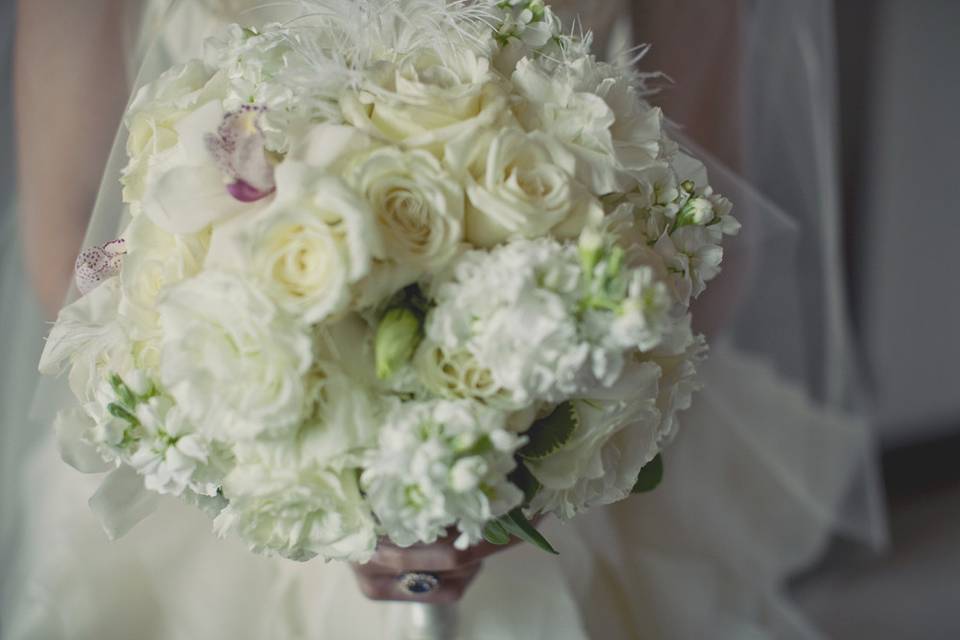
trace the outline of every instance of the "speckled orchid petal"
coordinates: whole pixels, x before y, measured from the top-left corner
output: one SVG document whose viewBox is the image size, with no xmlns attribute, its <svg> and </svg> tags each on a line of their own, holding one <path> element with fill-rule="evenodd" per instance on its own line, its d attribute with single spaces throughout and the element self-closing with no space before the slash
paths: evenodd
<svg viewBox="0 0 960 640">
<path fill-rule="evenodd" d="M 233 180 L 227 184 L 227 192 L 240 202 L 254 202 L 270 195 L 275 190 L 274 169 L 265 149 L 265 141 L 263 133 L 257 122 L 265 107 L 253 105 L 245 105 L 239 110 L 226 114 L 216 134 L 209 134 L 206 139 L 207 147 L 223 174 Z"/>
<path fill-rule="evenodd" d="M 126 252 L 124 239 L 117 239 L 98 246 L 91 247 L 83 250 L 78 256 L 75 266 L 75 278 L 77 286 L 81 294 L 87 294 L 109 278 L 119 274 L 122 264 L 123 257 Z"/>
</svg>

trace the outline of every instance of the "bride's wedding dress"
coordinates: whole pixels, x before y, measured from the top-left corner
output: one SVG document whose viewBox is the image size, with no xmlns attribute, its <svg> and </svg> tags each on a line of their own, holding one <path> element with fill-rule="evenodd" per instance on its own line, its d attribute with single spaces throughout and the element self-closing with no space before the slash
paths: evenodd
<svg viewBox="0 0 960 640">
<path fill-rule="evenodd" d="M 856 503 L 865 513 L 851 512 L 851 492 L 869 466 L 870 439 L 863 424 L 811 397 L 805 386 L 781 376 L 782 353 L 751 355 L 739 345 L 763 342 L 736 319 L 715 340 L 700 377 L 704 387 L 684 416 L 677 440 L 666 450 L 667 470 L 663 485 L 654 492 L 588 514 L 566 525 L 549 519 L 542 525 L 561 554 L 558 559 L 527 545 L 491 557 L 460 605 L 461 637 L 468 639 L 769 638 L 818 637 L 782 592 L 784 577 L 813 561 L 836 526 L 867 522 L 869 504 L 863 497 Z M 3 638 L 50 640 L 73 638 L 168 640 L 203 638 L 392 638 L 407 605 L 369 602 L 361 594 L 346 564 L 296 563 L 253 555 L 235 540 L 216 540 L 208 520 L 199 512 L 172 500 L 119 541 L 109 543 L 86 503 L 101 479 L 81 475 L 60 461 L 51 437 L 33 456 L 24 482 L 26 509 L 16 595 L 2 618 Z M 199 41 L 200 34 L 248 2 L 221 0 L 210 11 L 190 1 L 165 25 L 159 46 L 181 55 Z M 755 217 L 783 215 L 783 211 L 726 173 L 731 198 Z M 162 24 L 162 11 L 146 11 L 145 23 Z M 781 342 L 800 340 L 796 335 L 783 335 Z M 749 310 L 750 295 L 742 295 L 743 305 Z M 610 25 L 597 24 L 605 38 Z"/>
</svg>

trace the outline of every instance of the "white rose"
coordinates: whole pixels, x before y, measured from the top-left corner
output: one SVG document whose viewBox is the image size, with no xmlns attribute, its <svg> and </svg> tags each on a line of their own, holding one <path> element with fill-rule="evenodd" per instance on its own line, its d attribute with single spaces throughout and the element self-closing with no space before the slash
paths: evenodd
<svg viewBox="0 0 960 640">
<path fill-rule="evenodd" d="M 462 167 L 467 177 L 468 210 L 467 215 L 467 239 L 476 246 L 489 247 L 513 237 L 535 238 L 551 233 L 564 238 L 575 237 L 589 221 L 597 221 L 603 217 L 602 206 L 575 180 L 576 160 L 559 142 L 540 132 L 526 133 L 521 130 L 509 128 L 477 139 L 464 137 L 447 146 L 446 161 L 455 167 Z"/>
<path fill-rule="evenodd" d="M 269 555 L 278 555 L 303 562 L 317 556 L 327 559 L 366 562 L 374 552 L 377 540 L 374 521 L 359 490 L 354 469 L 337 471 L 311 461 L 302 459 L 294 447 L 287 445 L 256 444 L 239 448 L 237 465 L 224 480 L 223 492 L 230 504 L 215 518 L 214 529 L 221 536 L 233 534 L 248 544 L 252 551 Z"/>
<path fill-rule="evenodd" d="M 369 205 L 338 178 L 323 175 L 302 163 L 287 161 L 277 167 L 278 194 L 274 205 L 255 218 L 225 225 L 215 230 L 208 267 L 227 268 L 251 274 L 276 303 L 305 323 L 316 323 L 345 310 L 352 299 L 351 286 L 369 274 L 373 258 L 383 256 L 382 241 Z"/>
<path fill-rule="evenodd" d="M 283 313 L 263 294 L 242 278 L 214 271 L 205 272 L 169 290 L 158 305 L 162 334 L 161 382 L 194 425 L 208 437 L 232 440 L 291 429 L 300 423 L 307 405 L 303 379 L 311 363 L 312 347 L 310 338 L 296 322 Z"/>
<path fill-rule="evenodd" d="M 543 487 L 531 504 L 532 509 L 552 512 L 562 518 L 568 519 L 589 507 L 613 503 L 627 497 L 635 484 L 640 471 L 659 451 L 661 416 L 656 406 L 661 369 L 654 363 L 633 361 L 627 368 L 616 385 L 608 389 L 598 389 L 580 402 L 573 403 L 581 421 L 570 440 L 558 451 L 542 460 L 528 462 L 528 468 Z"/>
<path fill-rule="evenodd" d="M 168 233 L 154 224 L 145 215 L 133 218 L 123 235 L 126 251 L 120 276 L 123 295 L 120 307 L 120 313 L 130 321 L 132 333 L 139 338 L 146 338 L 157 331 L 156 305 L 160 296 L 167 288 L 195 275 L 201 270 L 209 242 L 209 233 L 178 235 Z"/>
<path fill-rule="evenodd" d="M 466 349 L 450 352 L 431 340 L 424 340 L 418 348 L 412 363 L 418 380 L 428 392 L 438 396 L 453 399 L 472 399 L 493 406 L 507 409 L 520 408 L 517 402 L 512 399 L 511 394 L 496 382 L 490 370 L 481 366 L 473 355 Z"/>
<path fill-rule="evenodd" d="M 395 148 L 384 148 L 375 151 L 355 164 L 347 177 L 352 186 L 366 198 L 372 208 L 386 245 L 387 256 L 402 264 L 410 264 L 425 270 L 440 270 L 456 253 L 463 237 L 464 195 L 460 184 L 446 172 L 435 157 L 425 151 L 415 150 L 406 152 Z"/>
<path fill-rule="evenodd" d="M 411 147 L 423 147 L 438 150 L 441 145 L 455 137 L 496 123 L 506 111 L 507 96 L 490 67 L 490 61 L 465 47 L 452 47 L 443 53 L 443 60 L 434 49 L 417 50 L 394 64 L 385 63 L 374 67 L 367 78 L 368 86 L 358 92 L 348 92 L 341 101 L 344 119 L 350 124 L 379 138 Z"/>
</svg>

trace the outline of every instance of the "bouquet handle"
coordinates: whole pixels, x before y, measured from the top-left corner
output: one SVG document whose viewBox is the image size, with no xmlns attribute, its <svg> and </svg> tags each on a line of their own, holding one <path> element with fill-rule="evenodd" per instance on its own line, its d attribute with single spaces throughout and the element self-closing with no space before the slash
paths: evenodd
<svg viewBox="0 0 960 640">
<path fill-rule="evenodd" d="M 458 616 L 457 606 L 453 604 L 442 604 L 410 603 L 404 632 L 400 637 L 404 640 L 455 640 L 457 636 Z"/>
</svg>

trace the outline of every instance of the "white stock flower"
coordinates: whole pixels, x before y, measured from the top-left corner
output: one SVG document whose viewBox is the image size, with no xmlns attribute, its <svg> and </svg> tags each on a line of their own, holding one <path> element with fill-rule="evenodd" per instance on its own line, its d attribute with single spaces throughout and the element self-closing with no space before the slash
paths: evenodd
<svg viewBox="0 0 960 640">
<path fill-rule="evenodd" d="M 296 40 L 289 30 L 276 25 L 270 25 L 261 32 L 234 24 L 228 26 L 220 37 L 209 38 L 205 43 L 204 59 L 208 67 L 221 70 L 227 88 L 223 103 L 227 110 L 234 111 L 247 104 L 266 106 L 261 123 L 267 147 L 273 151 L 286 152 L 295 139 L 295 135 L 312 116 L 331 115 L 333 105 L 320 101 L 304 99 L 297 91 L 297 87 L 286 81 L 287 74 L 301 71 L 300 65 L 305 61 L 292 50 L 291 43 Z"/>
<path fill-rule="evenodd" d="M 515 465 L 513 453 L 525 440 L 507 431 L 503 413 L 473 402 L 439 400 L 435 401 L 398 403 L 388 415 L 380 435 L 380 447 L 371 452 L 361 479 L 363 488 L 384 532 L 398 546 L 408 546 L 418 542 L 431 543 L 444 535 L 447 528 L 456 524 L 461 533 L 455 542 L 456 548 L 463 549 L 482 540 L 482 529 L 487 522 L 508 512 L 522 502 L 523 495 L 506 477 Z"/>
<path fill-rule="evenodd" d="M 161 494 L 181 495 L 188 490 L 202 496 L 216 496 L 224 474 L 221 469 L 224 465 L 222 460 L 214 460 L 214 448 L 209 440 L 196 432 L 194 427 L 179 408 L 168 397 L 155 396 L 136 406 L 136 416 L 139 423 L 137 448 L 129 458 L 128 463 L 143 476 L 146 488 Z"/>
<path fill-rule="evenodd" d="M 575 180 L 576 158 L 558 142 L 542 132 L 526 133 L 519 129 L 507 128 L 498 132 L 460 138 L 446 147 L 446 161 L 464 173 L 468 181 L 467 239 L 476 246 L 489 247 L 513 237 L 535 238 L 551 233 L 560 237 L 575 237 L 587 222 L 601 218 L 603 214 L 600 204 Z"/>
<path fill-rule="evenodd" d="M 690 300 L 699 296 L 706 288 L 706 284 L 719 274 L 724 251 L 720 243 L 719 230 L 698 226 L 686 226 L 678 229 L 671 234 L 664 233 L 654 246 L 655 251 L 661 255 L 670 273 L 670 279 L 677 299 L 686 306 Z"/>
<path fill-rule="evenodd" d="M 464 194 L 461 185 L 446 172 L 434 156 L 423 150 L 404 151 L 394 148 L 382 148 L 357 161 L 347 175 L 347 180 L 370 204 L 384 240 L 387 256 L 399 263 L 412 265 L 425 270 L 438 271 L 457 253 L 463 236 Z"/>
<path fill-rule="evenodd" d="M 304 459 L 290 443 L 261 443 L 239 447 L 237 464 L 224 480 L 223 492 L 230 504 L 215 518 L 214 529 L 221 536 L 236 535 L 257 553 L 282 556 L 293 560 L 304 561 L 317 556 L 327 559 L 366 562 L 374 552 L 377 540 L 374 521 L 357 485 L 357 474 L 354 469 L 336 470 L 311 460 Z"/>
<path fill-rule="evenodd" d="M 215 271 L 206 272 L 169 290 L 158 305 L 163 333 L 160 374 L 163 385 L 194 425 L 207 436 L 231 441 L 292 429 L 302 419 L 307 404 L 303 378 L 312 360 L 311 339 L 298 324 L 275 306 L 270 299 L 241 277 Z"/>
</svg>

